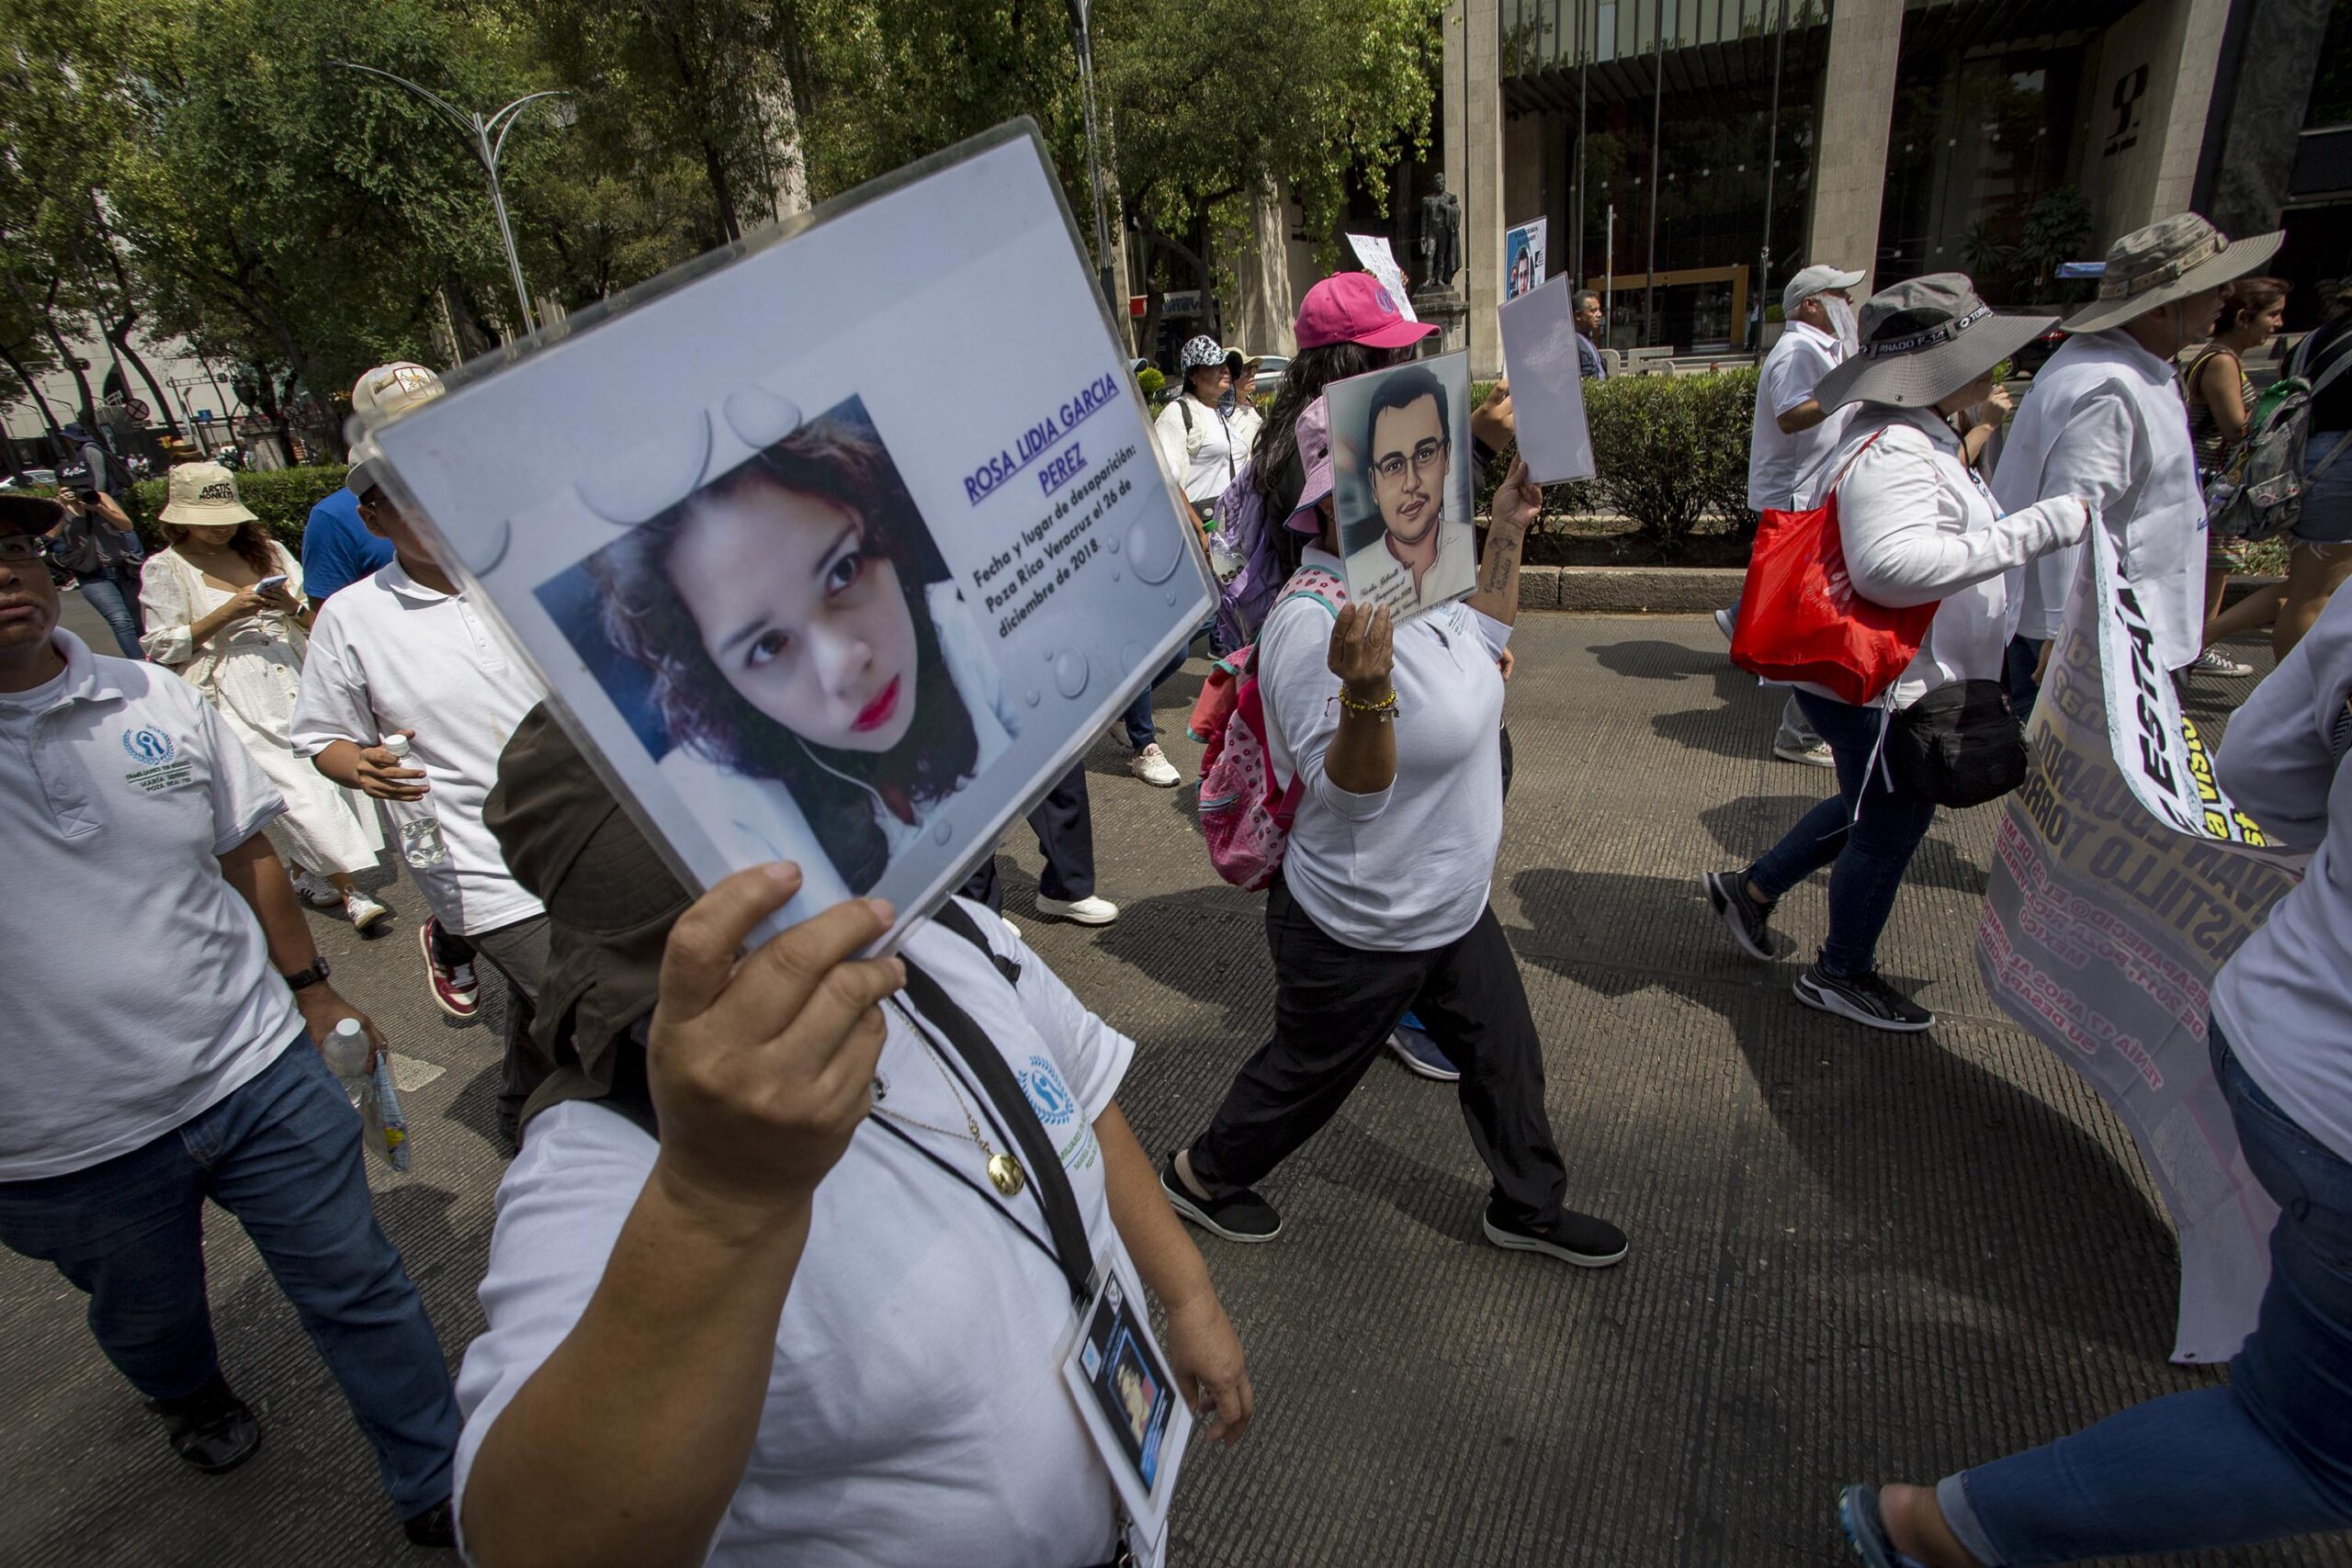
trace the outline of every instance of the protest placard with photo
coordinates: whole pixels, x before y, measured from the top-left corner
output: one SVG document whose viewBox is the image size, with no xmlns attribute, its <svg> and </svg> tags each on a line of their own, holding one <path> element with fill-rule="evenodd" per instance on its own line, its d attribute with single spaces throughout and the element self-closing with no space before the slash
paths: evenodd
<svg viewBox="0 0 2352 1568">
<path fill-rule="evenodd" d="M 1505 237 L 1505 300 L 1516 299 L 1541 286 L 1546 279 L 1546 242 L 1548 218 L 1539 218 L 1507 230 Z"/>
<path fill-rule="evenodd" d="M 695 885 L 769 859 L 798 862 L 807 883 L 778 925 L 857 894 L 889 898 L 905 922 L 936 906 L 1199 624 L 1210 606 L 1210 583 L 1188 515 L 1157 459 L 1143 408 L 1034 128 L 1022 121 L 851 194 L 769 236 L 700 260 L 452 382 L 448 395 L 373 431 L 396 495 L 546 678 L 559 709 L 623 799 Z"/>
<path fill-rule="evenodd" d="M 1475 588 L 1476 541 L 1472 517 L 1475 452 L 1469 430 L 1470 383 L 1467 354 L 1458 353 L 1397 366 L 1332 383 L 1326 389 L 1334 479 L 1333 498 L 1349 595 L 1354 602 L 1386 604 L 1400 620 L 1465 596 Z"/>
<path fill-rule="evenodd" d="M 2093 526 L 2030 726 L 2033 769 L 2006 806 L 1978 931 L 1977 967 L 1992 998 L 2085 1078 L 2124 1122 L 2147 1164 L 2180 1238 L 2181 1283 L 2174 1359 L 2202 1364 L 2228 1360 L 2252 1328 L 2268 1271 L 2267 1237 L 2278 1209 L 2247 1168 L 2208 1054 L 2209 995 L 2217 974 L 2295 880 L 2303 857 L 2280 851 L 2218 788 L 2203 742 L 2152 652 L 2154 640 L 2106 531 Z"/>
</svg>

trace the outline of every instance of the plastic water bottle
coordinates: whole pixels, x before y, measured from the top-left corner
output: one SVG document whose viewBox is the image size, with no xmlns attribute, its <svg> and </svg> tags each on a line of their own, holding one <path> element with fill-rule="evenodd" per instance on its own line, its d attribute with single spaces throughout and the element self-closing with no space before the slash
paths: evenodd
<svg viewBox="0 0 2352 1568">
<path fill-rule="evenodd" d="M 436 815 L 404 816 L 395 812 L 403 859 L 413 867 L 430 868 L 447 863 L 448 853 Z M 413 748 L 410 738 L 398 732 L 381 739 L 380 747 L 398 761 L 405 763 Z"/>
<path fill-rule="evenodd" d="M 359 1020 L 347 1018 L 337 1022 L 324 1044 L 322 1055 L 356 1108 L 360 1102 L 362 1087 L 368 1078 L 370 1043 Z"/>
</svg>

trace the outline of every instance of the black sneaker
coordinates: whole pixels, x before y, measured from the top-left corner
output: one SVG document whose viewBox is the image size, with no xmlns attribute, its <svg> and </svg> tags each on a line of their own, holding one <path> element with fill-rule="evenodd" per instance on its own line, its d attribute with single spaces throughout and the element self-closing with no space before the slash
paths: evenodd
<svg viewBox="0 0 2352 1568">
<path fill-rule="evenodd" d="M 1164 1191 L 1179 1215 L 1227 1241 L 1244 1244 L 1268 1243 L 1278 1235 L 1281 1226 L 1279 1213 L 1253 1190 L 1242 1189 L 1221 1199 L 1196 1199 L 1176 1173 L 1172 1153 L 1165 1163 L 1159 1179 Z"/>
<path fill-rule="evenodd" d="M 1487 1240 L 1503 1249 L 1536 1252 L 1580 1268 L 1601 1269 L 1619 1263 L 1627 1255 L 1627 1238 L 1615 1225 L 1597 1217 L 1564 1210 L 1557 1220 L 1537 1227 L 1500 1219 L 1491 1201 L 1481 1220 Z"/>
<path fill-rule="evenodd" d="M 431 1550 L 455 1550 L 458 1545 L 450 1500 L 444 1500 L 401 1520 L 404 1535 L 412 1545 Z"/>
<path fill-rule="evenodd" d="M 1852 978 L 1830 975 L 1816 964 L 1806 968 L 1793 983 L 1796 998 L 1807 1006 L 1887 1032 L 1917 1032 L 1932 1027 L 1934 1015 L 1894 990 L 1874 971 Z"/>
<path fill-rule="evenodd" d="M 1711 907 L 1724 921 L 1743 951 L 1755 958 L 1769 962 L 1776 957 L 1768 926 L 1775 904 L 1758 905 L 1746 892 L 1747 873 L 1742 871 L 1703 873 L 1702 883 Z"/>
<path fill-rule="evenodd" d="M 163 1417 L 173 1449 L 185 1462 L 203 1472 L 217 1473 L 232 1470 L 252 1457 L 260 1445 L 262 1434 L 257 1418 L 218 1373 L 205 1386 L 187 1395 L 166 1401 L 149 1401 L 150 1408 Z"/>
</svg>

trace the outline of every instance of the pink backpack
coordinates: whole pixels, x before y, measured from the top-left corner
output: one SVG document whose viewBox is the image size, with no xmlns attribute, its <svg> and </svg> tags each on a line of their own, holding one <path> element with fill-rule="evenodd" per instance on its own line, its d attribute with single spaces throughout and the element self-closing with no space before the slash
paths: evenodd
<svg viewBox="0 0 2352 1568">
<path fill-rule="evenodd" d="M 1243 648 L 1217 661 L 1193 709 L 1189 730 L 1205 744 L 1198 813 L 1212 863 L 1225 881 L 1251 891 L 1265 888 L 1281 864 L 1302 789 L 1299 778 L 1278 789 L 1273 771 L 1261 693 L 1253 673 L 1254 646 Z M 1335 616 L 1347 598 L 1343 583 L 1327 570 L 1306 567 L 1290 578 L 1274 604 L 1296 596 L 1314 598 Z"/>
</svg>

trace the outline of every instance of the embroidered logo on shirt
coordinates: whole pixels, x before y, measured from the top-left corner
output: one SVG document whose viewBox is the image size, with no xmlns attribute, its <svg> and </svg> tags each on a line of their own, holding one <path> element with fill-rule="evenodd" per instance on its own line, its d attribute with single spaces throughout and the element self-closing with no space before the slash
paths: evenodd
<svg viewBox="0 0 2352 1568">
<path fill-rule="evenodd" d="M 152 794 L 186 784 L 191 777 L 191 763 L 178 757 L 176 744 L 167 734 L 151 726 L 126 731 L 121 738 L 121 746 L 135 766 L 125 773 L 126 782 L 142 792 Z"/>
<path fill-rule="evenodd" d="M 1091 1168 L 1099 1157 L 1099 1145 L 1090 1125 L 1080 1116 L 1078 1103 L 1053 1063 L 1042 1055 L 1033 1055 L 1025 1066 L 1017 1069 L 1016 1076 L 1043 1124 L 1058 1137 L 1063 1128 L 1076 1125 L 1067 1137 L 1062 1137 L 1057 1151 L 1066 1169 L 1076 1170 Z"/>
<path fill-rule="evenodd" d="M 1041 1120 L 1050 1126 L 1059 1127 L 1076 1115 L 1076 1102 L 1064 1085 L 1055 1066 L 1044 1057 L 1033 1055 L 1027 1066 L 1019 1073 L 1023 1088 L 1035 1108 Z"/>
</svg>

